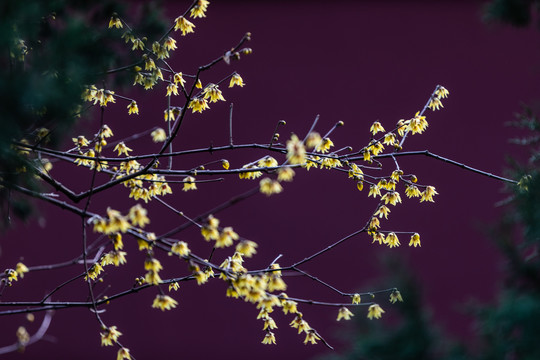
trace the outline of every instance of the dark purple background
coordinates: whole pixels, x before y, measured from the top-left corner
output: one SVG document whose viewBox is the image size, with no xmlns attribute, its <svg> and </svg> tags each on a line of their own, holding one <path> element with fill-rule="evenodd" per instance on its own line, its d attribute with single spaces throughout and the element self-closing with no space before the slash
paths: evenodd
<svg viewBox="0 0 540 360">
<path fill-rule="evenodd" d="M 369 126 L 377 119 L 389 130 L 400 118 L 410 118 L 421 108 L 438 83 L 451 91 L 442 111 L 428 113 L 428 132 L 408 138 L 405 150 L 426 150 L 496 174 L 503 174 L 505 154 L 524 155 L 506 141 L 515 131 L 504 126 L 520 108 L 520 102 L 533 102 L 540 96 L 538 35 L 535 31 L 485 26 L 481 21 L 481 2 L 273 2 L 212 2 L 206 19 L 196 21 L 196 33 L 182 38 L 170 64 L 179 71 L 194 73 L 195 66 L 208 62 L 236 44 L 246 31 L 251 31 L 253 53 L 228 67 L 222 63 L 202 77 L 204 83 L 214 82 L 236 69 L 248 84 L 242 89 L 223 90 L 227 103 L 214 104 L 204 115 L 188 115 L 178 140 L 178 150 L 228 143 L 228 101 L 234 102 L 234 143 L 267 143 L 278 120 L 285 119 L 288 125 L 280 130 L 284 142 L 292 131 L 303 136 L 318 113 L 321 117 L 317 130 L 323 134 L 341 119 L 346 124 L 331 136 L 336 149 L 349 145 L 358 151 L 369 139 Z M 501 274 L 496 250 L 482 230 L 502 213 L 493 204 L 506 197 L 499 182 L 429 158 L 419 157 L 399 161 L 406 172 L 416 174 L 421 183 L 434 185 L 439 193 L 433 205 L 409 200 L 394 209 L 384 229 L 421 232 L 422 248 L 409 249 L 405 238 L 398 249 L 379 248 L 367 235 L 356 237 L 303 268 L 346 292 L 378 290 L 379 254 L 396 253 L 411 265 L 435 319 L 455 336 L 464 338 L 471 334 L 470 320 L 457 307 L 469 300 L 492 301 Z M 225 285 L 217 280 L 203 287 L 184 283 L 176 296 L 179 308 L 166 313 L 150 308 L 155 292 L 151 290 L 110 304 L 103 316 L 108 325 L 116 325 L 125 334 L 119 339 L 139 359 L 164 357 L 193 359 L 222 358 L 252 359 L 305 358 L 328 351 L 323 345 L 307 346 L 288 324 L 292 318 L 276 315 L 278 346 L 262 346 L 262 321 L 254 319 L 258 312 L 252 305 L 225 297 Z M 284 193 L 271 197 L 257 196 L 219 214 L 222 224 L 259 243 L 259 254 L 246 267 L 263 267 L 281 253 L 281 265 L 291 264 L 362 227 L 376 203 L 356 190 L 354 182 L 327 170 L 298 171 L 294 183 L 286 184 Z M 41 205 L 43 235 L 35 220 L 27 230 L 20 225 L 2 236 L 2 265 L 12 267 L 22 255 L 27 266 L 67 260 L 80 252 L 80 220 L 67 213 Z M 99 347 L 99 327 L 88 310 L 76 309 L 56 312 L 48 334 L 53 342 L 42 342 L 28 348 L 25 355 L 11 354 L 6 359 L 39 358 L 115 358 L 116 350 Z M 170 202 L 193 217 L 256 184 L 231 177 L 224 183 L 200 184 L 198 192 L 182 193 L 178 186 Z M 136 92 L 142 114 L 127 118 L 123 102 L 115 105 L 105 117 L 119 138 L 161 123 L 165 103 L 163 92 L 143 101 L 144 92 Z M 300 306 L 308 322 L 341 352 L 346 348 L 335 335 L 347 324 L 335 323 L 336 309 Z M 27 281 L 37 285 L 29 290 L 37 300 L 56 283 L 47 277 L 68 278 L 76 272 L 31 274 L 4 295 L 5 302 Z M 305 279 L 288 279 L 290 296 L 339 301 L 333 294 Z M 129 287 L 134 276 L 143 274 L 141 255 L 129 244 L 128 265 L 104 279 L 125 281 L 115 291 Z M 182 159 L 175 163 L 180 167 L 228 157 L 235 168 L 266 154 L 244 152 L 240 156 L 227 153 L 200 156 L 192 163 Z M 158 234 L 175 226 L 179 220 L 155 204 L 150 204 L 151 228 Z M 94 198 L 93 211 L 103 211 L 107 205 L 124 210 L 132 203 L 114 204 L 128 195 L 121 188 Z M 2 345 L 11 343 L 21 318 L 2 318 Z M 185 264 L 167 261 L 163 276 L 185 271 Z M 195 230 L 178 237 L 208 249 Z M 166 15 L 173 20 L 188 4 L 170 4 Z M 80 183 L 65 179 L 79 190 L 86 188 L 88 171 L 80 169 Z M 55 301 L 85 290 L 81 285 L 53 298 Z M 393 307 L 380 300 L 390 317 Z"/>
</svg>

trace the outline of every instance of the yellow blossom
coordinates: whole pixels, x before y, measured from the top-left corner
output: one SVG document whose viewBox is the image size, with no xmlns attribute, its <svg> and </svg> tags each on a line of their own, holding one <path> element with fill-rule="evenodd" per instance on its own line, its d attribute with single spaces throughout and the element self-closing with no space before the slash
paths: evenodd
<svg viewBox="0 0 540 360">
<path fill-rule="evenodd" d="M 390 232 L 386 237 L 385 243 L 391 248 L 400 246 L 400 244 L 399 240 L 397 236 L 394 232 Z"/>
<path fill-rule="evenodd" d="M 381 245 L 386 242 L 384 234 L 379 232 L 373 232 L 373 239 L 372 243 L 378 242 Z"/>
<path fill-rule="evenodd" d="M 442 86 L 438 86 L 436 91 L 435 92 L 436 96 L 439 98 L 445 98 L 449 95 L 449 91 L 445 88 Z"/>
<path fill-rule="evenodd" d="M 283 167 L 278 170 L 278 181 L 288 181 L 286 182 L 292 181 L 293 177 L 294 177 L 295 173 L 293 169 L 289 167 Z"/>
<path fill-rule="evenodd" d="M 188 108 L 192 109 L 192 113 L 198 112 L 201 113 L 205 110 L 210 108 L 206 99 L 202 98 L 195 98 L 190 101 Z"/>
<path fill-rule="evenodd" d="M 16 270 L 12 269 L 7 269 L 3 272 L 8 276 L 8 280 L 11 281 L 17 281 L 18 279 L 18 274 Z"/>
<path fill-rule="evenodd" d="M 374 318 L 376 319 L 380 319 L 385 311 L 377 304 L 373 304 L 371 305 L 370 305 L 368 310 L 368 314 L 367 316 L 370 320 Z"/>
<path fill-rule="evenodd" d="M 181 87 L 184 87 L 185 81 L 181 72 L 179 73 L 175 73 L 173 79 L 174 83 L 177 84 L 179 83 Z"/>
<path fill-rule="evenodd" d="M 281 185 L 278 181 L 270 179 L 271 178 L 265 178 L 260 181 L 260 192 L 265 194 L 269 196 L 270 195 L 279 193 L 283 191 L 283 189 Z"/>
<path fill-rule="evenodd" d="M 368 194 L 368 198 L 369 196 L 373 196 L 375 199 L 378 194 L 380 196 L 381 194 L 379 186 L 375 185 L 370 185 L 370 189 Z"/>
<path fill-rule="evenodd" d="M 263 173 L 259 171 L 248 171 L 244 172 L 240 172 L 239 174 L 239 178 L 242 179 L 255 179 L 261 176 L 262 176 Z M 243 166 L 242 165 L 242 169 L 246 169 L 255 168 L 255 166 L 253 165 L 247 164 Z"/>
<path fill-rule="evenodd" d="M 282 309 L 284 313 L 285 314 L 289 313 L 293 314 L 297 313 L 297 302 L 290 300 L 283 300 L 282 303 Z"/>
<path fill-rule="evenodd" d="M 105 328 L 103 333 L 100 333 L 101 337 L 101 345 L 104 346 L 112 346 L 114 342 L 115 343 L 116 343 L 118 339 L 118 338 L 123 334 L 118 331 L 116 326 L 110 326 L 112 327 Z"/>
<path fill-rule="evenodd" d="M 132 359 L 128 348 L 122 347 L 118 350 L 117 356 L 117 360 L 121 360 L 125 359 L 130 360 Z"/>
<path fill-rule="evenodd" d="M 274 167 L 278 166 L 278 163 L 276 159 L 270 156 L 266 156 L 261 159 L 257 162 L 258 167 Z"/>
<path fill-rule="evenodd" d="M 110 252 L 104 255 L 101 260 L 101 265 L 105 266 L 106 265 L 113 265 L 117 266 L 125 264 L 127 262 L 126 257 L 127 253 L 123 251 L 110 251 Z"/>
<path fill-rule="evenodd" d="M 196 190 L 197 188 L 195 181 L 195 178 L 191 176 L 187 176 L 187 177 L 183 179 L 183 183 L 184 183 L 182 191 Z"/>
<path fill-rule="evenodd" d="M 84 279 L 85 279 L 86 282 L 89 278 L 93 280 L 96 280 L 99 275 L 103 270 L 103 267 L 98 263 L 94 263 L 90 269 L 89 269 L 87 274 Z"/>
<path fill-rule="evenodd" d="M 371 125 L 370 132 L 374 135 L 375 135 L 379 132 L 384 132 L 385 130 L 382 126 L 380 122 L 376 121 Z"/>
<path fill-rule="evenodd" d="M 384 200 L 386 205 L 387 204 L 390 203 L 390 204 L 395 206 L 397 203 L 401 203 L 401 198 L 399 193 L 395 191 L 390 191 L 386 193 L 381 197 L 381 200 Z"/>
<path fill-rule="evenodd" d="M 180 256 L 188 256 L 190 252 L 189 248 L 187 243 L 183 241 L 178 241 L 171 246 L 171 252 Z"/>
<path fill-rule="evenodd" d="M 433 196 L 438 194 L 433 186 L 427 186 L 425 190 L 422 192 L 420 202 L 428 201 L 430 202 L 434 202 L 433 197 Z"/>
<path fill-rule="evenodd" d="M 115 16 L 114 16 L 110 19 L 108 27 L 109 29 L 113 27 L 119 29 L 123 27 L 123 25 L 119 17 Z"/>
<path fill-rule="evenodd" d="M 320 337 L 314 332 L 315 331 L 311 329 L 306 332 L 306 337 L 304 341 L 304 344 L 307 344 L 308 342 L 312 344 L 316 344 L 318 339 L 319 341 L 320 339 Z"/>
<path fill-rule="evenodd" d="M 390 209 L 386 206 L 385 205 L 381 205 L 377 210 L 375 213 L 375 216 L 379 216 L 381 218 L 384 216 L 386 220 L 388 217 L 389 212 L 390 214 Z"/>
<path fill-rule="evenodd" d="M 275 322 L 270 316 L 267 316 L 263 318 L 264 323 L 263 328 L 263 330 L 271 330 L 277 328 L 277 326 Z"/>
<path fill-rule="evenodd" d="M 205 13 L 209 4 L 209 1 L 205 0 L 198 0 L 196 4 L 193 7 L 190 12 L 191 17 L 196 18 L 201 18 L 206 16 Z"/>
<path fill-rule="evenodd" d="M 415 197 L 420 197 L 422 194 L 416 185 L 407 185 L 405 192 L 406 196 L 410 198 Z"/>
<path fill-rule="evenodd" d="M 352 296 L 352 304 L 360 304 L 361 302 L 361 298 L 360 294 L 356 293 Z"/>
<path fill-rule="evenodd" d="M 225 227 L 221 232 L 218 239 L 216 241 L 216 248 L 222 248 L 230 246 L 234 243 L 232 242 L 239 239 L 238 233 L 234 232 L 232 227 Z"/>
<path fill-rule="evenodd" d="M 396 137 L 394 133 L 386 133 L 384 137 L 383 143 L 386 145 L 392 146 L 393 145 L 396 143 Z"/>
<path fill-rule="evenodd" d="M 176 307 L 178 303 L 178 302 L 171 297 L 167 295 L 164 295 L 158 294 L 155 298 L 152 305 L 152 308 L 157 308 L 163 310 L 161 311 L 169 310 Z"/>
<path fill-rule="evenodd" d="M 188 33 L 193 33 L 194 31 L 195 25 L 188 20 L 182 16 L 180 16 L 175 19 L 175 25 L 174 30 L 177 31 L 177 30 L 181 30 L 183 36 L 184 36 Z"/>
<path fill-rule="evenodd" d="M 297 136 L 293 134 L 290 140 L 287 141 L 287 157 L 288 161 L 292 164 L 303 164 L 305 161 L 305 148 L 302 142 L 298 138 Z"/>
<path fill-rule="evenodd" d="M 411 237 L 409 244 L 409 246 L 415 246 L 413 247 L 421 246 L 420 239 L 420 235 L 418 233 L 414 233 Z"/>
<path fill-rule="evenodd" d="M 263 340 L 262 341 L 263 344 L 276 344 L 276 341 L 274 333 L 268 330 Z"/>
<path fill-rule="evenodd" d="M 167 87 L 166 96 L 171 96 L 171 94 L 176 95 L 178 95 L 178 87 L 176 83 L 170 83 Z"/>
<path fill-rule="evenodd" d="M 439 110 L 440 107 L 444 107 L 441 102 L 439 97 L 433 97 L 435 98 L 431 98 L 428 105 L 428 108 L 432 109 L 433 111 L 438 110 Z"/>
<path fill-rule="evenodd" d="M 136 102 L 137 101 L 131 101 L 129 105 L 127 107 L 128 111 L 128 115 L 135 114 L 137 114 L 138 116 L 139 112 L 138 106 Z"/>
<path fill-rule="evenodd" d="M 202 93 L 204 95 L 204 99 L 209 99 L 209 102 L 213 103 L 219 101 L 219 100 L 224 101 L 225 101 L 224 97 L 222 95 L 222 91 L 218 89 L 218 85 L 214 84 L 211 83 L 206 86 Z"/>
<path fill-rule="evenodd" d="M 168 50 L 173 50 L 173 51 L 177 49 L 176 40 L 169 36 L 164 42 L 164 47 Z"/>
<path fill-rule="evenodd" d="M 395 289 L 390 295 L 390 302 L 394 304 L 395 303 L 398 301 L 401 302 L 403 302 L 403 299 L 399 290 Z"/>
<path fill-rule="evenodd" d="M 167 137 L 166 133 L 163 128 L 158 128 L 151 132 L 152 140 L 156 143 L 165 141 Z"/>
<path fill-rule="evenodd" d="M 21 262 L 17 262 L 15 270 L 17 274 L 20 278 L 23 278 L 25 273 L 29 272 L 29 270 L 27 266 Z"/>
<path fill-rule="evenodd" d="M 343 306 L 339 310 L 337 318 L 337 321 L 340 321 L 341 319 L 350 320 L 354 315 L 348 308 Z"/>
<path fill-rule="evenodd" d="M 129 156 L 129 151 L 132 151 L 132 149 L 126 146 L 124 142 L 122 141 L 117 144 L 113 150 L 116 151 L 118 151 L 118 155 L 124 154 L 127 156 Z"/>
<path fill-rule="evenodd" d="M 407 130 L 412 132 L 412 134 L 420 133 L 420 134 L 428 127 L 428 123 L 425 118 L 427 117 L 423 116 L 420 116 L 418 111 L 412 119 L 408 120 L 409 123 L 407 127 Z"/>
<path fill-rule="evenodd" d="M 173 290 L 177 291 L 178 290 L 180 286 L 179 286 L 178 282 L 173 282 L 169 284 L 169 289 L 168 287 L 169 293 L 172 289 Z"/>
<path fill-rule="evenodd" d="M 229 169 L 230 165 L 229 161 L 224 159 L 221 162 L 223 168 L 227 170 Z"/>
<path fill-rule="evenodd" d="M 231 88 L 235 85 L 242 87 L 245 85 L 242 78 L 241 77 L 238 73 L 234 73 L 231 78 L 229 85 L 229 88 Z"/>
<path fill-rule="evenodd" d="M 330 148 L 334 146 L 333 142 L 328 138 L 325 138 L 315 146 L 315 150 L 316 152 L 327 153 L 330 149 Z"/>
<path fill-rule="evenodd" d="M 255 242 L 248 240 L 242 240 L 237 244 L 236 248 L 236 252 L 242 254 L 247 257 L 252 257 L 256 252 L 256 247 L 258 246 Z"/>
<path fill-rule="evenodd" d="M 89 141 L 85 138 L 87 137 L 81 135 L 76 138 L 72 138 L 72 140 L 76 146 L 80 148 L 81 147 L 85 147 L 89 145 Z"/>
</svg>

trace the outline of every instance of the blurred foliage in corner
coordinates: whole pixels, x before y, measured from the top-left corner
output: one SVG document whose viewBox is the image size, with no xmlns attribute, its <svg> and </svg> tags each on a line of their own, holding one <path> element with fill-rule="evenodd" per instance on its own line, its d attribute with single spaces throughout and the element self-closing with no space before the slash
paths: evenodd
<svg viewBox="0 0 540 360">
<path fill-rule="evenodd" d="M 485 9 L 484 16 L 484 20 L 488 22 L 492 22 L 494 21 L 508 24 L 519 27 L 527 27 L 536 16 L 537 19 L 540 14 L 540 1 L 536 0 L 494 0 L 489 2 Z M 540 28 L 540 22 L 536 25 Z"/>
<path fill-rule="evenodd" d="M 115 74 L 106 78 L 103 84 L 104 75 L 108 70 L 136 62 L 130 50 L 130 44 L 125 45 L 121 37 L 123 29 L 108 29 L 109 18 L 116 13 L 123 19 L 132 19 L 135 13 L 133 4 L 125 8 L 117 1 L 92 2 L 81 0 L 76 1 L 2 0 L 0 4 L 0 105 L 1 113 L 0 136 L 0 226 L 5 226 L 11 215 L 26 216 L 32 207 L 17 198 L 10 189 L 19 186 L 32 190 L 38 189 L 34 174 L 36 169 L 42 166 L 41 159 L 28 159 L 23 152 L 13 146 L 17 143 L 54 146 L 61 142 L 66 143 L 66 134 L 83 112 L 81 96 L 83 87 L 99 81 L 98 87 L 113 88 L 132 82 L 131 78 Z M 139 12 L 145 14 L 139 22 L 136 30 L 148 36 L 160 36 L 166 31 L 162 16 L 152 5 L 142 5 L 149 8 Z"/>
</svg>

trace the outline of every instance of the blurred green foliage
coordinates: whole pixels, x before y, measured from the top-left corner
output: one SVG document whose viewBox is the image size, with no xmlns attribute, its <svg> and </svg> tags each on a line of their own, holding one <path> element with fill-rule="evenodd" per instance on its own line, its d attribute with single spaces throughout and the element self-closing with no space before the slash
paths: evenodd
<svg viewBox="0 0 540 360">
<path fill-rule="evenodd" d="M 0 174 L 2 190 L 0 194 L 0 216 L 3 222 L 13 213 L 22 216 L 27 215 L 31 207 L 10 195 L 9 187 L 16 186 L 37 190 L 37 184 L 32 170 L 39 159 L 28 159 L 13 148 L 13 143 L 23 141 L 33 145 L 45 144 L 54 147 L 61 142 L 66 143 L 66 134 L 75 124 L 80 114 L 84 110 L 81 95 L 84 86 L 94 84 L 99 87 L 116 89 L 121 85 L 130 84 L 133 80 L 129 75 L 107 74 L 109 70 L 141 61 L 120 38 L 123 29 L 108 29 L 108 21 L 114 13 L 127 20 L 134 19 L 136 5 L 130 3 L 128 15 L 122 3 L 107 0 L 98 2 L 78 1 L 3 0 L 0 4 L 0 105 L 1 112 L 0 131 Z M 140 17 L 134 30 L 156 38 L 165 32 L 165 23 L 158 7 L 152 2 L 139 11 Z"/>
</svg>

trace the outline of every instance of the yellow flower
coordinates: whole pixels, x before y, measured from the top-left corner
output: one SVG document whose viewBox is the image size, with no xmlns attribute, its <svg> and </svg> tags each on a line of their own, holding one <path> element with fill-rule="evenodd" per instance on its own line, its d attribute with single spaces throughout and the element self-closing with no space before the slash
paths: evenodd
<svg viewBox="0 0 540 360">
<path fill-rule="evenodd" d="M 202 94 L 204 95 L 204 99 L 209 99 L 209 102 L 213 103 L 219 101 L 219 100 L 224 101 L 225 101 L 224 97 L 222 95 L 222 91 L 218 89 L 218 85 L 214 84 L 210 83 L 212 84 L 207 85 L 203 91 Z"/>
<path fill-rule="evenodd" d="M 126 257 L 127 253 L 122 251 L 110 251 L 110 252 L 104 255 L 101 261 L 101 265 L 103 266 L 108 265 L 113 265 L 117 266 L 125 264 L 127 262 Z"/>
<path fill-rule="evenodd" d="M 439 98 L 445 98 L 449 95 L 449 91 L 445 88 L 442 86 L 438 86 L 436 91 L 435 92 L 436 96 Z"/>
<path fill-rule="evenodd" d="M 356 293 L 355 293 L 352 298 L 352 304 L 360 304 L 361 302 L 361 298 L 360 294 Z"/>
<path fill-rule="evenodd" d="M 205 13 L 209 4 L 209 1 L 205 0 L 199 0 L 195 6 L 191 9 L 190 14 L 193 18 L 197 18 L 197 17 L 201 18 L 206 16 Z"/>
<path fill-rule="evenodd" d="M 339 310 L 337 318 L 337 321 L 340 321 L 341 319 L 350 320 L 354 315 L 348 308 L 343 306 Z"/>
<path fill-rule="evenodd" d="M 198 79 L 195 85 L 197 87 L 195 88 L 202 89 L 202 83 L 200 79 Z"/>
<path fill-rule="evenodd" d="M 150 220 L 147 216 L 147 210 L 142 207 L 141 205 L 137 204 L 131 208 L 128 214 L 128 217 L 133 225 L 136 226 L 143 227 L 150 222 Z"/>
<path fill-rule="evenodd" d="M 270 195 L 279 193 L 283 191 L 283 189 L 281 185 L 278 181 L 270 179 L 271 178 L 265 178 L 260 181 L 260 192 L 265 194 L 269 196 Z"/>
<path fill-rule="evenodd" d="M 295 173 L 293 169 L 289 167 L 283 167 L 278 170 L 278 181 L 285 181 L 289 182 L 292 181 L 293 177 L 294 177 Z"/>
<path fill-rule="evenodd" d="M 185 81 L 181 72 L 179 73 L 175 73 L 173 79 L 174 83 L 176 84 L 180 83 L 180 86 L 183 87 L 184 87 Z"/>
<path fill-rule="evenodd" d="M 224 159 L 224 160 L 221 161 L 222 165 L 223 168 L 227 170 L 229 169 L 230 165 L 229 161 Z"/>
<path fill-rule="evenodd" d="M 370 320 L 374 318 L 376 319 L 380 319 L 385 311 L 377 304 L 373 304 L 371 305 L 370 305 L 368 310 L 368 314 L 367 316 Z"/>
<path fill-rule="evenodd" d="M 128 348 L 126 348 L 122 347 L 122 348 L 118 350 L 117 356 L 117 360 L 121 360 L 125 359 L 130 360 L 132 359 Z"/>
<path fill-rule="evenodd" d="M 307 344 L 308 342 L 312 344 L 316 344 L 318 339 L 319 341 L 320 339 L 320 337 L 314 332 L 315 331 L 311 329 L 306 332 L 306 337 L 304 341 L 304 344 Z"/>
<path fill-rule="evenodd" d="M 415 197 L 420 197 L 422 194 L 416 185 L 407 185 L 405 192 L 406 196 L 410 198 Z"/>
<path fill-rule="evenodd" d="M 390 209 L 386 206 L 385 205 L 381 205 L 377 210 L 375 214 L 375 216 L 379 216 L 381 218 L 384 216 L 386 220 L 388 217 L 389 212 L 390 214 Z"/>
<path fill-rule="evenodd" d="M 206 99 L 202 98 L 195 98 L 190 101 L 188 108 L 192 109 L 192 113 L 198 112 L 201 113 L 205 110 L 210 108 Z"/>
<path fill-rule="evenodd" d="M 325 138 L 315 146 L 315 150 L 316 152 L 327 153 L 330 149 L 330 148 L 334 146 L 333 142 L 328 138 Z"/>
<path fill-rule="evenodd" d="M 236 249 L 237 252 L 247 257 L 252 257 L 256 252 L 256 247 L 258 246 L 255 242 L 248 240 L 242 240 L 237 244 Z"/>
<path fill-rule="evenodd" d="M 386 205 L 387 204 L 390 203 L 390 204 L 395 206 L 397 203 L 401 203 L 401 198 L 399 193 L 395 191 L 390 191 L 386 193 L 381 197 L 381 200 L 384 200 Z"/>
<path fill-rule="evenodd" d="M 227 247 L 232 245 L 234 240 L 238 240 L 239 238 L 238 233 L 234 232 L 232 227 L 225 227 L 222 231 L 219 237 L 216 241 L 216 248 L 222 248 Z"/>
<path fill-rule="evenodd" d="M 177 49 L 176 42 L 176 40 L 169 36 L 164 42 L 164 47 L 168 50 L 173 50 L 173 51 Z"/>
<path fill-rule="evenodd" d="M 420 133 L 420 134 L 428 127 L 428 123 L 425 118 L 427 117 L 423 116 L 420 116 L 418 111 L 414 117 L 406 122 L 405 123 L 409 122 L 408 123 L 407 130 L 412 132 L 412 134 Z"/>
<path fill-rule="evenodd" d="M 177 242 L 171 246 L 171 252 L 180 256 L 188 256 L 190 252 L 189 248 L 187 243 L 183 241 L 179 241 Z"/>
<path fill-rule="evenodd" d="M 231 88 L 235 85 L 242 87 L 245 85 L 242 78 L 241 77 L 238 73 L 234 73 L 231 78 L 229 85 L 229 88 Z"/>
<path fill-rule="evenodd" d="M 380 122 L 376 121 L 371 125 L 370 131 L 373 135 L 373 136 L 377 134 L 379 132 L 384 132 L 385 130 L 382 126 Z"/>
<path fill-rule="evenodd" d="M 399 240 L 397 236 L 394 232 L 390 232 L 386 237 L 385 243 L 391 248 L 400 246 L 400 244 Z"/>
<path fill-rule="evenodd" d="M 133 38 L 132 41 L 133 45 L 132 47 L 132 51 L 134 51 L 138 49 L 143 50 L 144 50 L 144 44 L 142 40 L 138 38 Z"/>
<path fill-rule="evenodd" d="M 395 144 L 396 142 L 396 137 L 394 133 L 389 133 L 385 134 L 383 142 L 385 145 L 389 145 L 391 146 Z"/>
<path fill-rule="evenodd" d="M 89 145 L 89 141 L 83 136 L 81 135 L 76 138 L 72 138 L 72 140 L 74 143 L 78 148 L 85 147 Z"/>
<path fill-rule="evenodd" d="M 425 190 L 422 193 L 420 202 L 428 201 L 430 202 L 434 202 L 433 197 L 433 196 L 438 194 L 433 186 L 427 186 Z"/>
<path fill-rule="evenodd" d="M 396 289 L 390 294 L 390 302 L 394 304 L 395 303 L 398 301 L 401 302 L 403 302 L 403 299 L 400 292 Z"/>
<path fill-rule="evenodd" d="M 112 326 L 105 329 L 104 328 L 105 332 L 101 333 L 100 332 L 101 338 L 101 345 L 104 346 L 112 346 L 114 341 L 114 343 L 116 343 L 118 339 L 118 338 L 123 334 L 118 331 L 116 326 Z"/>
<path fill-rule="evenodd" d="M 263 344 L 276 344 L 276 341 L 274 333 L 268 330 L 263 340 L 262 341 Z"/>
<path fill-rule="evenodd" d="M 159 142 L 163 142 L 165 141 L 167 137 L 166 133 L 163 128 L 159 128 L 151 132 L 151 134 L 153 142 L 157 143 Z"/>
<path fill-rule="evenodd" d="M 379 196 L 381 195 L 380 188 L 378 185 L 370 185 L 370 189 L 367 197 L 372 196 L 373 196 L 375 199 L 377 195 Z"/>
<path fill-rule="evenodd" d="M 17 274 L 20 278 L 23 278 L 25 273 L 29 272 L 29 270 L 27 266 L 21 262 L 17 262 L 15 270 Z"/>
<path fill-rule="evenodd" d="M 245 172 L 240 172 L 239 174 L 239 178 L 242 179 L 255 179 L 261 176 L 262 176 L 262 172 L 258 171 L 249 171 Z M 243 166 L 242 165 L 242 169 L 248 169 L 253 168 L 256 166 L 248 164 Z"/>
<path fill-rule="evenodd" d="M 169 310 L 176 307 L 178 303 L 178 302 L 171 297 L 167 295 L 164 295 L 158 294 L 154 300 L 152 306 L 152 308 L 158 308 L 162 310 L 162 311 Z"/>
<path fill-rule="evenodd" d="M 183 179 L 183 183 L 184 183 L 182 191 L 196 190 L 197 189 L 195 181 L 195 178 L 191 176 L 187 176 L 187 177 Z"/>
<path fill-rule="evenodd" d="M 194 31 L 195 25 L 188 20 L 182 16 L 180 16 L 175 19 L 175 25 L 174 29 L 175 31 L 180 30 L 182 31 L 182 36 L 184 36 L 188 33 L 193 33 Z"/>
<path fill-rule="evenodd" d="M 305 148 L 302 142 L 298 138 L 297 136 L 293 134 L 290 139 L 287 143 L 287 157 L 288 161 L 292 164 L 303 164 L 305 161 Z"/>
<path fill-rule="evenodd" d="M 439 110 L 440 107 L 444 107 L 441 102 L 439 97 L 433 97 L 435 98 L 431 98 L 429 104 L 428 103 L 428 108 L 432 109 L 433 111 L 438 110 Z"/>
<path fill-rule="evenodd" d="M 108 28 L 117 27 L 115 28 L 119 29 L 123 27 L 123 25 L 121 21 L 117 16 L 112 16 L 109 22 Z"/>
<path fill-rule="evenodd" d="M 162 45 L 156 41 L 152 45 L 152 49 L 153 51 L 156 55 L 158 59 L 165 59 L 169 57 L 169 55 L 167 47 Z"/>
<path fill-rule="evenodd" d="M 259 160 L 257 164 L 259 168 L 260 167 L 274 167 L 278 166 L 278 163 L 276 159 L 270 156 L 265 156 L 265 157 Z"/>
<path fill-rule="evenodd" d="M 209 215 L 204 226 L 201 227 L 201 233 L 205 239 L 205 240 L 209 241 L 210 239 L 217 240 L 219 237 L 219 233 L 218 228 L 219 224 L 219 220 L 214 217 L 211 215 Z"/>
<path fill-rule="evenodd" d="M 283 300 L 282 303 L 282 309 L 285 315 L 289 313 L 293 314 L 297 313 L 297 302 L 290 300 Z"/>
<path fill-rule="evenodd" d="M 7 269 L 3 272 L 8 276 L 8 280 L 11 281 L 16 281 L 19 279 L 17 278 L 18 274 L 17 271 L 13 269 Z"/>
<path fill-rule="evenodd" d="M 384 234 L 379 232 L 373 232 L 373 239 L 372 243 L 378 242 L 381 245 L 386 242 Z"/>
<path fill-rule="evenodd" d="M 118 155 L 124 154 L 127 156 L 129 156 L 129 151 L 132 151 L 132 149 L 126 146 L 124 142 L 123 141 L 119 143 L 118 143 L 113 150 L 116 151 L 118 151 Z"/>
<path fill-rule="evenodd" d="M 151 70 L 156 69 L 156 67 L 155 63 L 152 58 L 147 58 L 145 62 L 145 70 Z"/>
<path fill-rule="evenodd" d="M 414 233 L 411 237 L 409 244 L 409 246 L 415 246 L 413 247 L 421 246 L 420 241 L 420 235 L 418 233 Z"/>
<path fill-rule="evenodd" d="M 135 101 L 131 101 L 129 105 L 127 107 L 128 111 L 128 115 L 135 114 L 139 115 L 139 110 L 136 102 Z"/>
<path fill-rule="evenodd" d="M 173 282 L 169 284 L 169 289 L 168 287 L 169 293 L 172 289 L 173 290 L 177 291 L 179 289 L 179 285 L 178 282 Z"/>
<path fill-rule="evenodd" d="M 264 323 L 263 328 L 263 330 L 271 330 L 277 328 L 277 326 L 275 322 L 270 316 L 267 316 L 263 318 Z"/>
<path fill-rule="evenodd" d="M 170 83 L 167 87 L 167 89 L 166 96 L 170 96 L 171 94 L 176 95 L 178 95 L 178 87 L 176 83 Z"/>
</svg>

